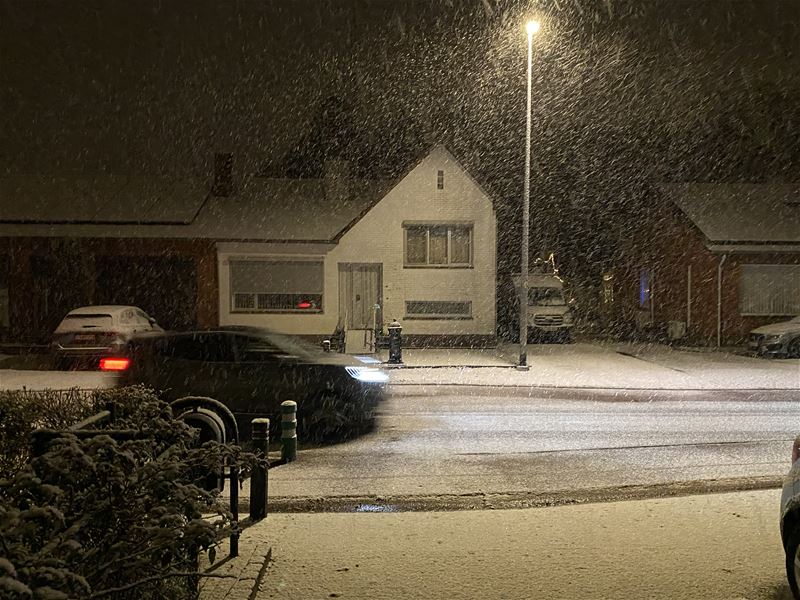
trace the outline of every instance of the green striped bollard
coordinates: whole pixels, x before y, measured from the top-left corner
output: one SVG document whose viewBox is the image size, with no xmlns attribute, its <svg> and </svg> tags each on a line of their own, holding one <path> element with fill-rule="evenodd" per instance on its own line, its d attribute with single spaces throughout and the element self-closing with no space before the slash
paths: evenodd
<svg viewBox="0 0 800 600">
<path fill-rule="evenodd" d="M 297 456 L 297 420 L 296 416 L 297 408 L 297 403 L 293 401 L 288 400 L 281 403 L 281 409 L 282 416 L 281 429 L 281 460 L 286 463 L 296 460 Z"/>
</svg>

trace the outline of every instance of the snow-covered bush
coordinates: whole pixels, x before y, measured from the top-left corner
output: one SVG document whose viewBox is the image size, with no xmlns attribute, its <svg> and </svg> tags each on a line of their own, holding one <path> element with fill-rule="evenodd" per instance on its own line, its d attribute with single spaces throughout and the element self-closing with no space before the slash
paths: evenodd
<svg viewBox="0 0 800 600">
<path fill-rule="evenodd" d="M 9 477 L 24 467 L 28 459 L 31 432 L 38 428 L 63 429 L 97 412 L 94 395 L 79 389 L 38 391 L 25 390 L 13 391 L 0 391 L 0 477 Z"/>
<path fill-rule="evenodd" d="M 0 480 L 0 598 L 191 598 L 196 588 L 196 557 L 205 550 L 211 557 L 230 520 L 215 491 L 207 492 L 200 487 L 200 480 L 224 461 L 237 461 L 247 469 L 252 457 L 241 453 L 237 446 L 208 443 L 195 448 L 196 431 L 173 419 L 169 406 L 143 387 L 100 392 L 91 401 L 98 407 L 114 400 L 118 415 L 112 428 L 135 430 L 143 435 L 120 442 L 105 434 L 81 440 L 69 434 L 56 438 L 45 453 L 36 457 L 10 477 Z"/>
</svg>

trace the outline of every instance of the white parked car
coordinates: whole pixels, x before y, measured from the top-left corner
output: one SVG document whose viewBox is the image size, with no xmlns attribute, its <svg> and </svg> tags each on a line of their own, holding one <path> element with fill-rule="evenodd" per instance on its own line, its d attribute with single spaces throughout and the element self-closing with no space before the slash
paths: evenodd
<svg viewBox="0 0 800 600">
<path fill-rule="evenodd" d="M 748 346 L 749 350 L 763 356 L 779 357 L 800 358 L 800 315 L 788 321 L 771 324 L 754 329 L 749 333 Z"/>
<path fill-rule="evenodd" d="M 100 358 L 104 356 L 120 354 L 124 351 L 133 335 L 151 332 L 164 332 L 154 319 L 139 308 L 132 306 L 107 305 L 82 307 L 71 311 L 63 319 L 52 335 L 51 348 L 56 366 L 60 368 L 77 363 L 94 368 L 98 367 Z"/>
</svg>

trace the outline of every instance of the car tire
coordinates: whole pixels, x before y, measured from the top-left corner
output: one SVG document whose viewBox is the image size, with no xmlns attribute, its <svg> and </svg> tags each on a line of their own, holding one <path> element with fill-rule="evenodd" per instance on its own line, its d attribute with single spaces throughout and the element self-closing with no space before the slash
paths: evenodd
<svg viewBox="0 0 800 600">
<path fill-rule="evenodd" d="M 787 579 L 793 596 L 796 600 L 800 600 L 800 527 L 795 526 L 794 530 L 790 532 L 785 548 L 786 554 L 786 558 L 785 562 Z"/>
<path fill-rule="evenodd" d="M 326 392 L 309 399 L 301 404 L 298 411 L 298 434 L 301 438 L 320 443 L 341 441 L 351 438 L 368 430 L 374 421 L 374 414 L 372 409 L 357 401 L 348 401 L 339 394 L 332 392 Z"/>
<path fill-rule="evenodd" d="M 789 342 L 787 346 L 787 354 L 788 358 L 800 358 L 800 337 L 797 337 Z"/>
</svg>

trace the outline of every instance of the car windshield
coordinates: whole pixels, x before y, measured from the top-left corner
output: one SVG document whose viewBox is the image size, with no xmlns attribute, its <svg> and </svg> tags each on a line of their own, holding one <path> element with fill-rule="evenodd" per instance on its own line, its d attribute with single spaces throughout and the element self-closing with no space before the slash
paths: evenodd
<svg viewBox="0 0 800 600">
<path fill-rule="evenodd" d="M 264 333 L 264 337 L 268 339 L 273 345 L 287 354 L 295 356 L 309 358 L 317 356 L 321 353 L 321 348 L 303 340 L 297 337 L 273 332 Z"/>
<path fill-rule="evenodd" d="M 530 288 L 528 292 L 529 304 L 531 306 L 560 306 L 565 304 L 563 293 L 561 289 L 557 288 Z"/>
<path fill-rule="evenodd" d="M 448 598 L 800 600 L 800 358 L 800 0 L 0 0 L 0 516 L 0 588 L 25 598 L 382 599 Z"/>
</svg>

